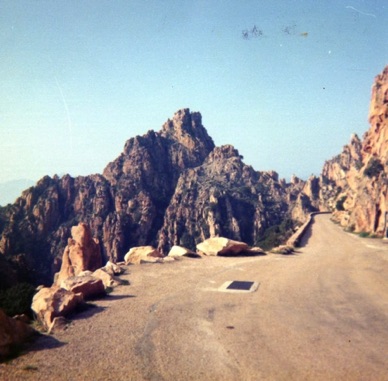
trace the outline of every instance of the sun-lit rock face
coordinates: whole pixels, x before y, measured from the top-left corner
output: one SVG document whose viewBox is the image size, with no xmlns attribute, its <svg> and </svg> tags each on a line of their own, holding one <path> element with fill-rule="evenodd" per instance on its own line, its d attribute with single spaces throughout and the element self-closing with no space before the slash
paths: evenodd
<svg viewBox="0 0 388 381">
<path fill-rule="evenodd" d="M 43 177 L 36 185 L 23 192 L 14 205 L 0 209 L 0 252 L 17 267 L 33 269 L 28 275 L 34 283 L 50 285 L 54 274 L 64 265 L 63 276 L 75 275 L 75 268 L 85 268 L 78 261 L 75 254 L 84 243 L 74 237 L 68 242 L 72 227 L 83 221 L 90 229 L 90 236 L 99 240 L 92 245 L 98 246 L 103 260 L 121 261 L 130 248 L 144 246 L 153 246 L 163 255 L 167 255 L 173 246 L 182 246 L 192 251 L 196 251 L 196 245 L 210 237 L 223 236 L 233 240 L 265 248 L 283 243 L 297 223 L 303 223 L 308 213 L 319 208 L 319 201 L 310 199 L 316 197 L 316 182 L 313 178 L 306 182 L 294 178 L 292 183 L 288 184 L 273 171 L 260 172 L 245 164 L 237 149 L 228 144 L 217 148 L 203 125 L 201 114 L 187 109 L 181 109 L 165 122 L 159 132 L 151 130 L 144 135 L 131 138 L 125 143 L 123 152 L 104 169 L 103 174 L 76 177 L 66 176 Z"/>
<path fill-rule="evenodd" d="M 140 264 L 143 262 L 155 262 L 163 258 L 163 256 L 158 250 L 151 246 L 142 246 L 140 247 L 134 247 L 129 250 L 127 254 L 125 254 L 124 259 L 125 263 L 128 264 Z"/>
<path fill-rule="evenodd" d="M 371 102 L 369 116 L 370 128 L 361 141 L 357 136 L 353 136 L 349 144 L 345 146 L 342 153 L 331 160 L 326 162 L 322 174 L 322 201 L 330 209 L 334 211 L 334 216 L 344 227 L 356 232 L 368 232 L 382 237 L 385 233 L 385 217 L 388 210 L 388 66 L 382 73 L 376 77 L 372 90 Z"/>
<path fill-rule="evenodd" d="M 94 271 L 102 266 L 102 259 L 98 240 L 92 237 L 90 229 L 88 225 L 84 223 L 80 223 L 71 229 L 72 238 L 68 240 L 68 244 L 65 249 L 63 255 L 61 268 L 55 280 L 55 284 L 60 285 L 65 280 L 70 277 L 73 277 L 78 275 L 85 270 Z"/>
<path fill-rule="evenodd" d="M 83 298 L 82 294 L 77 294 L 59 287 L 52 287 L 50 288 L 43 288 L 34 296 L 31 307 L 34 312 L 36 317 L 45 329 L 48 331 L 55 317 L 65 316 L 73 311 L 79 304 L 83 302 Z"/>
<path fill-rule="evenodd" d="M 241 253 L 247 252 L 249 250 L 249 246 L 246 243 L 232 240 L 224 237 L 214 237 L 206 240 L 198 244 L 197 245 L 197 249 L 201 254 L 210 256 L 225 255 L 225 256 L 230 255 L 238 255 Z"/>
<path fill-rule="evenodd" d="M 371 156 L 377 157 L 386 164 L 388 157 L 388 65 L 382 73 L 376 76 L 374 84 L 372 88 L 372 94 L 369 115 L 369 120 L 371 127 L 365 135 L 363 145 L 363 151 Z"/>
</svg>

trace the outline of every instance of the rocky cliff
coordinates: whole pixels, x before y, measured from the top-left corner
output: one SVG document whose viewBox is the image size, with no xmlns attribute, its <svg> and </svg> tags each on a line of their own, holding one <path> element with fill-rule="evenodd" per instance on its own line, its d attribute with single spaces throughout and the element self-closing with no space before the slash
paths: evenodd
<svg viewBox="0 0 388 381">
<path fill-rule="evenodd" d="M 93 237 L 98 240 L 103 260 L 120 261 L 131 247 L 149 245 L 157 247 L 166 254 L 173 245 L 181 245 L 193 250 L 196 244 L 210 237 L 221 236 L 266 248 L 283 242 L 296 226 L 303 223 L 311 211 L 333 211 L 334 216 L 344 227 L 356 232 L 366 232 L 381 236 L 386 234 L 385 220 L 388 210 L 388 67 L 376 79 L 373 86 L 369 119 L 371 127 L 362 140 L 355 134 L 341 154 L 326 162 L 320 178 L 313 176 L 305 182 L 294 176 L 289 184 L 279 179 L 276 172 L 260 172 L 245 164 L 236 149 L 230 145 L 216 147 L 202 124 L 201 114 L 183 108 L 164 124 L 158 133 L 151 130 L 144 135 L 128 139 L 120 156 L 106 166 L 102 174 L 74 178 L 68 175 L 61 177 L 44 177 L 35 186 L 24 191 L 14 204 L 0 209 L 0 274 L 8 274 L 1 277 L 0 287 L 4 288 L 19 279 L 51 285 L 53 274 L 59 270 L 64 249 L 67 245 L 71 227 L 81 222 L 90 226 Z"/>
<path fill-rule="evenodd" d="M 280 236 L 289 234 L 294 226 L 291 216 L 294 205 L 300 220 L 313 206 L 308 200 L 303 203 L 298 196 L 305 183 L 300 180 L 287 185 L 275 172 L 258 172 L 243 163 L 242 158 L 232 146 L 215 147 L 213 141 L 202 124 L 201 114 L 184 109 L 179 111 L 163 125 L 159 132 L 149 131 L 145 135 L 132 138 L 125 143 L 124 149 L 117 159 L 107 165 L 102 175 L 95 175 L 73 178 L 68 175 L 61 178 L 45 176 L 35 186 L 24 191 L 14 204 L 0 209 L 0 252 L 11 266 L 23 271 L 22 276 L 38 283 L 52 284 L 53 273 L 59 270 L 62 254 L 70 236 L 70 228 L 80 222 L 90 225 L 93 236 L 98 239 L 103 259 L 121 260 L 130 247 L 144 245 L 156 246 L 166 254 L 172 245 L 179 244 L 194 249 L 196 243 L 212 236 L 221 235 L 246 242 L 251 245 L 276 243 Z"/>
<path fill-rule="evenodd" d="M 342 153 L 325 163 L 321 178 L 321 207 L 325 207 L 334 212 L 334 218 L 343 226 L 351 231 L 368 233 L 379 236 L 386 235 L 385 219 L 388 212 L 388 66 L 382 73 L 376 77 L 372 89 L 371 102 L 369 116 L 370 127 L 361 141 L 357 135 L 352 136 L 350 143 L 344 147 Z"/>
<path fill-rule="evenodd" d="M 264 239 L 266 231 L 272 227 L 277 227 L 288 220 L 290 229 L 293 224 L 290 218 L 290 195 L 294 189 L 292 185 L 278 180 L 278 175 L 274 172 L 257 172 L 250 166 L 244 164 L 237 150 L 231 144 L 220 147 L 216 147 L 208 156 L 202 165 L 185 171 L 181 174 L 169 206 L 166 211 L 163 225 L 159 233 L 159 248 L 164 252 L 173 245 L 180 245 L 194 250 L 196 244 L 210 237 L 221 236 L 253 245 L 260 245 Z"/>
</svg>

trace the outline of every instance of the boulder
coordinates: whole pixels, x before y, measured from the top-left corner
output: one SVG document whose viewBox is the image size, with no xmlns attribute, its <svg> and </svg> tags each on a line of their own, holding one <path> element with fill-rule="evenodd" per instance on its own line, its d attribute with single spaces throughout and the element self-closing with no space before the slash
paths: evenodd
<svg viewBox="0 0 388 381">
<path fill-rule="evenodd" d="M 250 247 L 245 253 L 248 255 L 253 255 L 251 256 L 258 255 L 266 255 L 266 253 L 262 248 L 258 247 Z"/>
<path fill-rule="evenodd" d="M 119 265 L 110 261 L 108 261 L 103 269 L 108 273 L 112 275 L 119 275 L 123 273 L 124 273 L 124 269 Z"/>
<path fill-rule="evenodd" d="M 153 257 L 149 256 L 143 259 L 142 257 L 140 260 L 140 264 L 155 263 L 163 263 L 164 261 L 164 257 L 158 258 L 160 257 Z"/>
<path fill-rule="evenodd" d="M 224 237 L 214 237 L 206 240 L 201 243 L 197 244 L 197 250 L 201 253 L 205 255 L 212 256 L 218 256 L 216 255 L 224 256 L 228 256 L 228 255 L 232 256 L 242 254 L 249 250 L 249 246 L 245 243 L 228 239 Z"/>
<path fill-rule="evenodd" d="M 174 262 L 175 262 L 175 261 L 177 257 L 171 257 L 167 256 L 163 258 L 162 261 L 163 263 Z"/>
<path fill-rule="evenodd" d="M 295 251 L 294 247 L 286 245 L 281 245 L 272 249 L 271 248 L 271 253 L 278 254 L 285 254 L 283 255 L 293 254 Z"/>
<path fill-rule="evenodd" d="M 48 330 L 48 334 L 50 334 L 61 331 L 64 331 L 67 327 L 69 323 L 69 320 L 68 320 L 62 316 L 60 316 L 54 318 Z"/>
<path fill-rule="evenodd" d="M 0 358 L 7 356 L 11 353 L 13 347 L 21 344 L 29 338 L 34 332 L 34 330 L 22 320 L 8 317 L 2 309 L 0 309 Z"/>
<path fill-rule="evenodd" d="M 76 294 L 81 293 L 84 299 L 89 299 L 100 295 L 105 294 L 105 289 L 104 284 L 102 280 L 94 276 L 90 275 L 84 276 L 76 276 L 70 277 L 62 281 L 60 286 L 64 289 L 72 292 Z"/>
<path fill-rule="evenodd" d="M 91 275 L 96 278 L 101 279 L 105 288 L 110 287 L 115 287 L 121 284 L 121 283 L 120 279 L 116 278 L 111 274 L 106 271 L 105 268 L 102 268 L 97 270 Z"/>
<path fill-rule="evenodd" d="M 142 246 L 136 247 L 130 249 L 128 253 L 124 256 L 125 264 L 136 264 L 152 262 L 152 263 L 160 261 L 163 257 L 163 256 L 158 250 L 151 246 Z"/>
<path fill-rule="evenodd" d="M 38 320 L 47 331 L 50 327 L 55 317 L 61 316 L 65 316 L 73 311 L 79 304 L 83 302 L 83 298 L 82 294 L 77 294 L 59 287 L 53 286 L 54 287 L 41 289 L 33 298 L 31 309 L 34 311 Z"/>
<path fill-rule="evenodd" d="M 196 253 L 184 247 L 174 245 L 170 250 L 168 254 L 169 257 L 179 257 L 183 256 L 194 257 L 198 257 L 200 256 Z"/>
<path fill-rule="evenodd" d="M 102 262 L 99 241 L 96 239 L 92 238 L 91 232 L 89 227 L 87 224 L 81 222 L 77 226 L 73 226 L 71 230 L 72 238 L 68 240 L 68 244 L 65 249 L 63 254 L 61 268 L 58 275 L 55 278 L 55 284 L 60 285 L 63 280 L 69 277 L 78 275 L 85 270 L 94 271 L 102 266 Z"/>
</svg>

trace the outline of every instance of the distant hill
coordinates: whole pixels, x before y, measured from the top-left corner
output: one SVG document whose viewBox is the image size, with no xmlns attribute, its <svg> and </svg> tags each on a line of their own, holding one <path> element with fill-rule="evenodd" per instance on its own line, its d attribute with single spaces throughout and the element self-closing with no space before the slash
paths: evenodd
<svg viewBox="0 0 388 381">
<path fill-rule="evenodd" d="M 14 203 L 17 197 L 21 195 L 22 191 L 30 187 L 36 183 L 32 180 L 28 179 L 17 179 L 19 180 L 7 181 L 9 182 L 0 183 L 0 206 L 4 206 L 11 203 Z"/>
</svg>

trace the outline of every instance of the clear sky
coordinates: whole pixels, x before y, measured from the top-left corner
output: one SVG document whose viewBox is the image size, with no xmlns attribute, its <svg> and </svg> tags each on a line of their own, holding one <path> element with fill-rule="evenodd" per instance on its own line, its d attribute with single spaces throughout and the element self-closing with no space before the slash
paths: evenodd
<svg viewBox="0 0 388 381">
<path fill-rule="evenodd" d="M 388 2 L 384 0 L 301 0 L 204 1 L 88 0 L 0 0 L 0 182 L 23 178 L 37 180 L 43 176 L 69 173 L 74 176 L 101 173 L 105 165 L 120 154 L 127 139 L 144 134 L 151 129 L 158 131 L 164 122 L 179 109 L 186 107 L 202 113 L 204 125 L 217 145 L 233 144 L 244 157 L 244 161 L 258 170 L 275 170 L 288 180 L 293 173 L 305 179 L 312 173 L 319 174 L 325 160 L 339 153 L 354 131 L 361 136 L 369 128 L 367 120 L 371 86 L 375 77 L 388 63 Z"/>
</svg>

